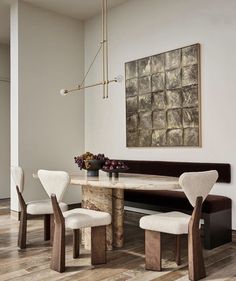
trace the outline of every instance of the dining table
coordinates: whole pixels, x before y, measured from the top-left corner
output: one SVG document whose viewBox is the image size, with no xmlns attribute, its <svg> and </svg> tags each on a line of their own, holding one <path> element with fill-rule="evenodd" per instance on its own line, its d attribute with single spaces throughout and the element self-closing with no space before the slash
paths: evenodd
<svg viewBox="0 0 236 281">
<path fill-rule="evenodd" d="M 124 244 L 124 189 L 141 190 L 177 190 L 181 189 L 178 178 L 174 177 L 154 175 L 123 173 L 119 173 L 118 177 L 111 177 L 108 173 L 101 171 L 99 172 L 99 176 L 95 177 L 87 176 L 87 172 L 83 170 L 78 172 L 70 174 L 70 187 L 75 188 L 82 188 L 82 208 L 92 209 L 93 210 L 106 212 L 110 214 L 112 218 L 112 224 L 106 227 L 106 236 L 107 250 L 111 250 L 114 248 L 121 248 Z M 91 248 L 91 228 L 87 228 L 82 231 L 82 242 L 87 250 Z M 35 172 L 32 177 L 39 178 Z"/>
<path fill-rule="evenodd" d="M 125 173 L 119 173 L 119 177 L 110 177 L 108 173 L 101 171 L 100 172 L 98 177 L 88 177 L 86 173 L 82 171 L 79 173 L 71 174 L 71 187 L 82 187 L 82 208 L 86 208 L 94 210 L 108 212 L 112 218 L 112 224 L 107 227 L 106 236 L 107 246 L 107 250 L 111 250 L 114 248 L 121 248 L 124 244 L 124 189 L 141 190 L 176 190 L 181 189 L 178 178 L 174 177 Z M 85 229 L 83 232 L 83 243 L 86 249 L 90 249 L 91 245 L 90 233 L 90 229 Z"/>
</svg>

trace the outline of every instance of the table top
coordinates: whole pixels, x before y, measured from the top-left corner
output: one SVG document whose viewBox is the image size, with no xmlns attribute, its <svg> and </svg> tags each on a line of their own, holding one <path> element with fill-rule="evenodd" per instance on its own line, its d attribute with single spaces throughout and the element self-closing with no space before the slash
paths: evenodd
<svg viewBox="0 0 236 281">
<path fill-rule="evenodd" d="M 179 178 L 173 177 L 154 175 L 135 174 L 123 173 L 119 173 L 119 178 L 113 178 L 115 177 L 109 178 L 107 173 L 100 171 L 99 177 L 87 177 L 86 171 L 81 171 L 79 172 L 70 174 L 71 178 L 70 184 L 73 186 L 87 186 L 104 188 L 123 189 L 146 190 L 172 190 L 181 189 L 178 179 Z M 33 174 L 33 178 L 38 178 L 37 172 Z"/>
<path fill-rule="evenodd" d="M 181 188 L 178 181 L 178 178 L 174 177 L 161 176 L 153 175 L 135 174 L 123 173 L 119 173 L 119 178 L 109 178 L 105 172 L 99 171 L 99 177 L 87 177 L 86 173 L 82 171 L 81 173 L 71 174 L 71 184 L 74 185 L 87 186 L 107 188 L 120 189 L 148 190 L 168 190 L 179 189 Z"/>
</svg>

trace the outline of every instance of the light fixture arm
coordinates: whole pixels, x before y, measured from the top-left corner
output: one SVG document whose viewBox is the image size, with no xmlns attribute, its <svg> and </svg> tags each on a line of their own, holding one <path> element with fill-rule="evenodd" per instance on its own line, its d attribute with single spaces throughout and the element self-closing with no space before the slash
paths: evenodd
<svg viewBox="0 0 236 281">
<path fill-rule="evenodd" d="M 85 79 L 86 79 L 88 74 L 89 74 L 90 70 L 92 67 L 95 61 L 101 50 L 103 46 L 103 42 L 100 42 L 100 47 L 99 47 L 97 52 L 92 61 L 88 69 L 81 82 L 79 85 L 81 87 L 85 86 L 84 85 Z"/>
<path fill-rule="evenodd" d="M 104 83 L 108 84 L 114 82 L 121 82 L 123 78 L 122 76 L 118 76 L 111 80 L 98 82 L 90 85 L 84 86 L 77 85 L 79 86 L 73 89 L 68 90 L 66 89 L 61 89 L 60 94 L 63 96 L 67 95 L 69 93 L 85 89 L 97 86 L 99 86 L 106 84 Z"/>
<path fill-rule="evenodd" d="M 94 57 L 89 67 L 81 82 L 76 88 L 72 89 L 61 89 L 60 94 L 64 96 L 71 92 L 78 91 L 84 89 L 101 85 L 103 86 L 103 98 L 108 98 L 108 84 L 112 82 L 121 82 L 122 80 L 122 76 L 118 76 L 111 80 L 109 80 L 108 75 L 108 51 L 107 20 L 107 0 L 102 0 L 102 40 L 99 47 L 97 52 Z M 103 81 L 89 85 L 85 86 L 84 84 L 87 77 L 93 65 L 101 50 L 102 50 L 102 77 Z"/>
</svg>

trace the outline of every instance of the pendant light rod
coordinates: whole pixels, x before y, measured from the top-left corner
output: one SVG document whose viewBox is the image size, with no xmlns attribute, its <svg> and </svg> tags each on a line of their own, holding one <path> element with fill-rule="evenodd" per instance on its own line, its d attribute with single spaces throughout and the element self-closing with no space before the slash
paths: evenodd
<svg viewBox="0 0 236 281">
<path fill-rule="evenodd" d="M 103 98 L 108 98 L 108 84 L 112 82 L 121 82 L 123 77 L 120 75 L 111 80 L 109 80 L 108 75 L 108 41 L 107 20 L 107 0 L 102 0 L 102 40 L 99 47 L 97 52 L 94 57 L 88 69 L 81 82 L 76 88 L 72 89 L 62 89 L 61 88 L 60 93 L 63 97 L 71 92 L 77 91 L 101 85 L 103 86 Z M 95 61 L 101 50 L 102 50 L 102 77 L 103 81 L 89 85 L 84 85 L 86 79 Z"/>
<path fill-rule="evenodd" d="M 107 0 L 102 0 L 102 33 L 103 51 L 103 81 L 108 81 L 108 45 L 107 26 Z M 104 83 L 103 86 L 103 98 L 108 98 L 108 83 Z"/>
<path fill-rule="evenodd" d="M 105 41 L 106 39 L 105 46 L 105 57 L 106 73 L 106 79 L 104 79 L 108 82 L 105 84 L 106 90 L 106 98 L 108 98 L 108 86 L 109 82 L 108 71 L 108 65 L 109 67 L 108 62 L 108 32 L 107 15 L 107 0 L 103 0 L 105 1 L 105 37 L 106 35 Z"/>
<path fill-rule="evenodd" d="M 104 61 L 105 55 L 105 40 L 104 42 L 105 36 L 105 26 L 104 28 L 105 24 L 105 17 L 104 0 L 102 0 L 102 42 L 101 40 L 102 46 L 102 78 L 104 82 L 105 80 L 105 65 Z M 103 100 L 105 97 L 105 84 L 103 84 Z"/>
</svg>

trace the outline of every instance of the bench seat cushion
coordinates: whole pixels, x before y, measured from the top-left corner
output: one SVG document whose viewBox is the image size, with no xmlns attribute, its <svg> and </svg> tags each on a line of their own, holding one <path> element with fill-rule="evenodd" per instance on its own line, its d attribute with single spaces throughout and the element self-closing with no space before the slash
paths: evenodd
<svg viewBox="0 0 236 281">
<path fill-rule="evenodd" d="M 138 190 L 125 190 L 124 197 L 125 197 L 125 201 L 129 201 L 138 203 L 154 205 L 165 208 L 173 210 L 179 210 L 192 211 L 193 209 L 186 196 L 183 191 L 170 191 L 160 190 L 156 191 Z M 203 204 L 202 213 L 212 213 L 228 209 L 231 209 L 231 199 L 227 197 L 223 196 L 215 195 L 208 195 L 206 199 Z"/>
</svg>

